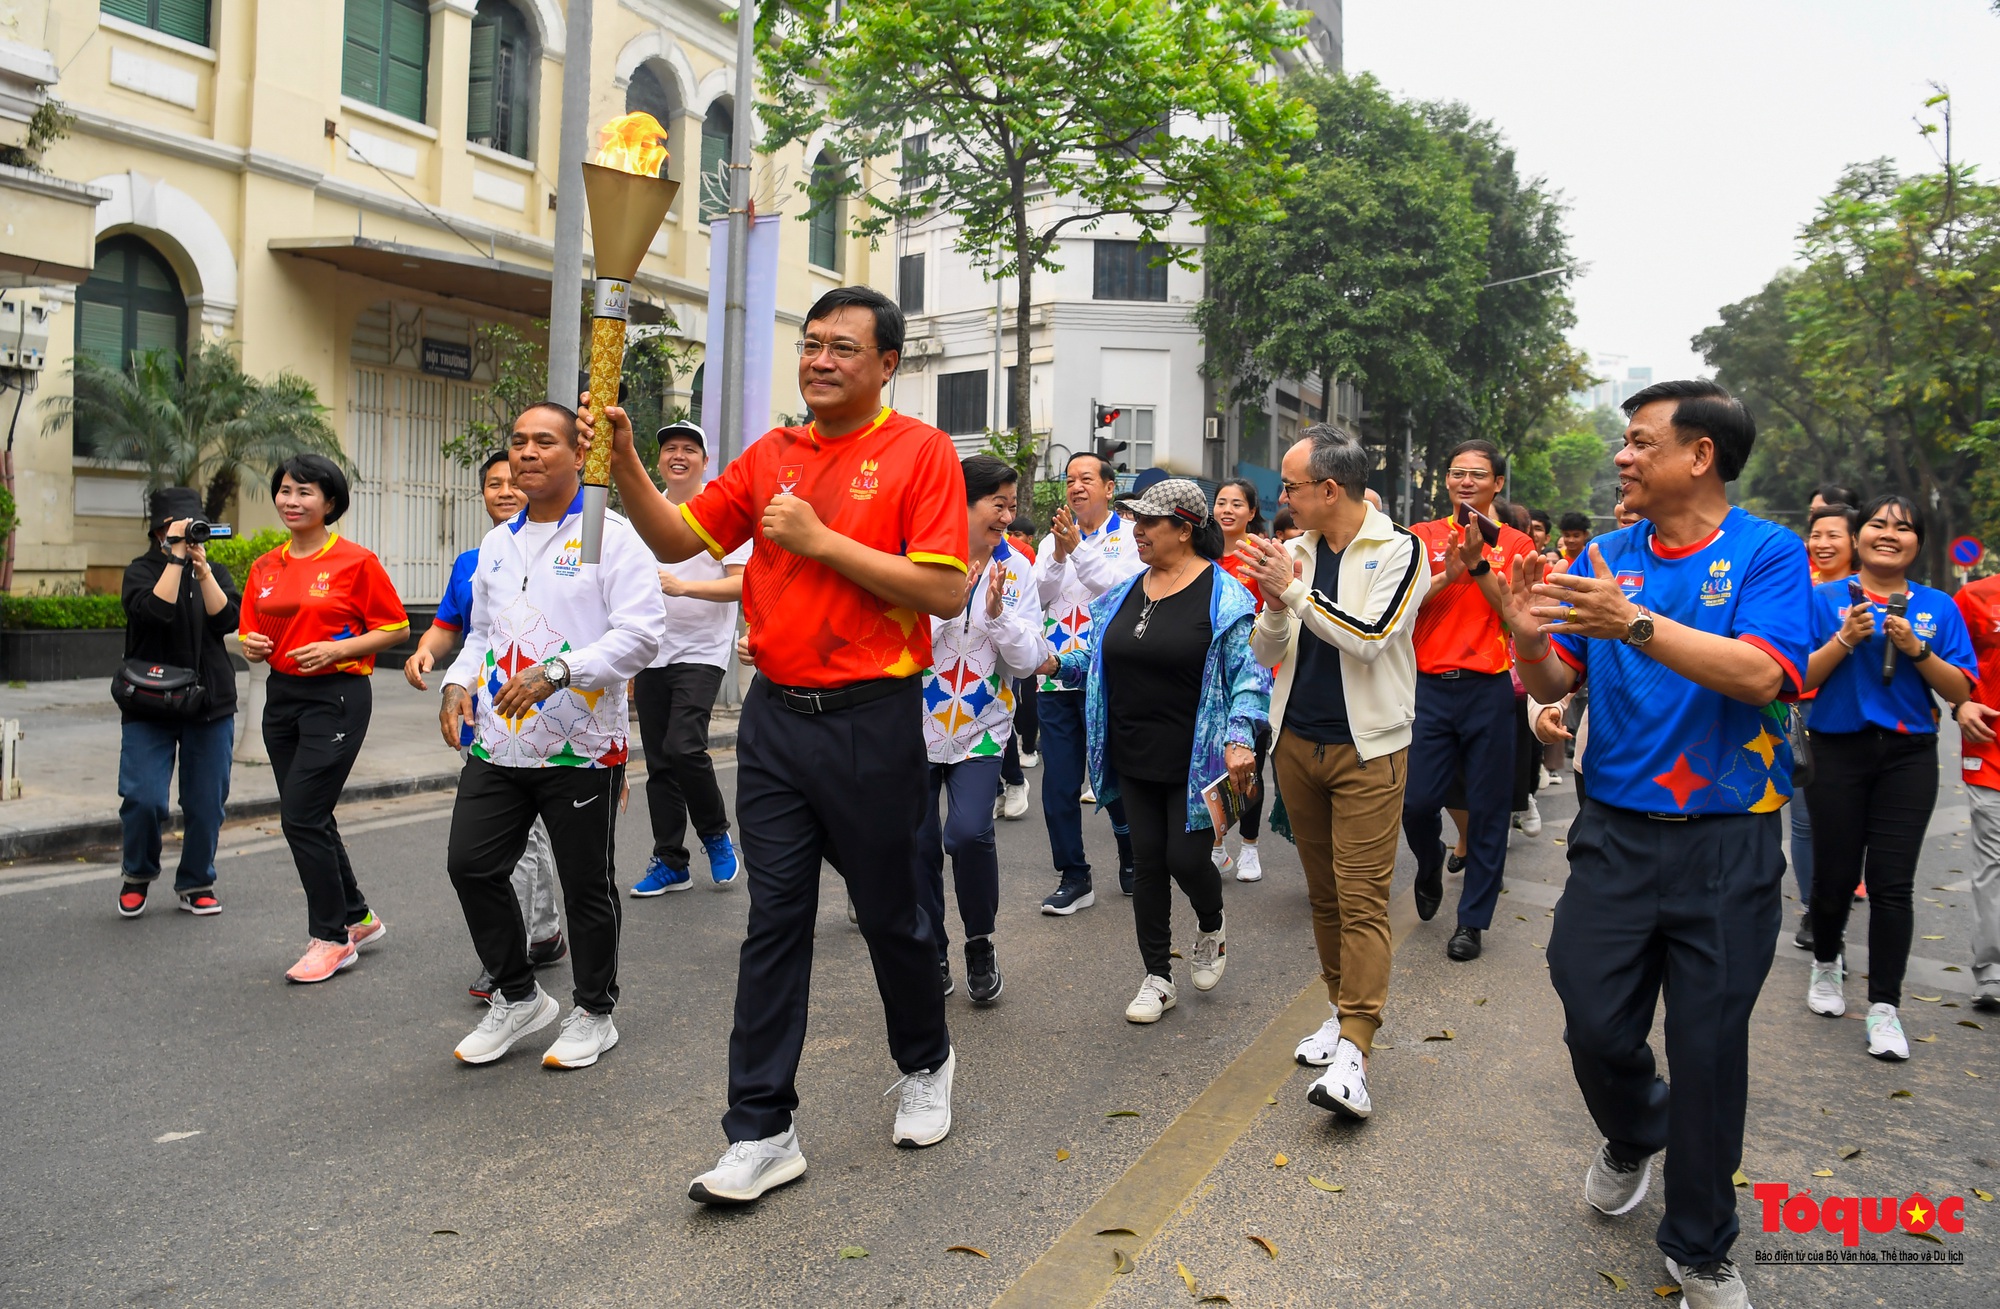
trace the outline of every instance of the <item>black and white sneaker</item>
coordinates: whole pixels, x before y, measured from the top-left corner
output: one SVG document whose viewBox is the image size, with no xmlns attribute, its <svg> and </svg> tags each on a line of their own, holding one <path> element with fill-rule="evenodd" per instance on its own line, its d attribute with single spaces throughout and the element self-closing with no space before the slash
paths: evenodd
<svg viewBox="0 0 2000 1309">
<path fill-rule="evenodd" d="M 941 958 L 939 962 L 942 990 L 942 994 L 947 997 L 951 996 L 955 990 L 955 983 L 950 968 L 948 959 Z"/>
<path fill-rule="evenodd" d="M 1325 1072 L 1309 1089 L 1307 1098 L 1310 1103 L 1341 1116 L 1364 1121 L 1372 1114 L 1372 1104 L 1367 1087 L 1364 1057 L 1355 1044 L 1343 1037 L 1339 1039 Z"/>
<path fill-rule="evenodd" d="M 1684 1267 L 1670 1256 L 1665 1256 L 1665 1263 L 1670 1276 L 1680 1284 L 1685 1309 L 1752 1309 L 1740 1271 L 1732 1260 L 1724 1259 L 1704 1264 Z"/>
<path fill-rule="evenodd" d="M 1094 893 L 1090 881 L 1065 878 L 1054 892 L 1042 902 L 1041 911 L 1044 915 L 1057 916 L 1069 916 L 1079 910 L 1090 907 L 1094 904 Z"/>
<path fill-rule="evenodd" d="M 1601 1145 L 1599 1154 L 1586 1172 L 1585 1198 L 1592 1207 L 1609 1216 L 1619 1216 L 1629 1212 L 1645 1198 L 1650 1184 L 1650 1157 L 1637 1163 L 1626 1163 L 1618 1160 L 1610 1153 L 1608 1141 Z"/>
<path fill-rule="evenodd" d="M 964 947 L 969 998 L 973 1003 L 981 1005 L 990 1004 L 998 998 L 1003 988 L 1003 980 L 997 964 L 996 951 L 989 937 L 966 942 Z"/>
</svg>

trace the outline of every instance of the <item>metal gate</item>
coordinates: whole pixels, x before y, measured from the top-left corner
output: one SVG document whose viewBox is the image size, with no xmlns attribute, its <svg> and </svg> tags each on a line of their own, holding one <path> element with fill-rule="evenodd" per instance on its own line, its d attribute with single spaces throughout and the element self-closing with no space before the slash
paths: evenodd
<svg viewBox="0 0 2000 1309">
<path fill-rule="evenodd" d="M 456 554 L 477 545 L 490 526 L 476 483 L 476 470 L 456 465 L 441 452 L 444 439 L 465 429 L 483 393 L 480 388 L 402 371 L 355 368 L 349 386 L 349 454 L 355 466 L 351 509 L 339 529 L 381 558 L 406 605 L 432 605 L 442 596 Z"/>
</svg>

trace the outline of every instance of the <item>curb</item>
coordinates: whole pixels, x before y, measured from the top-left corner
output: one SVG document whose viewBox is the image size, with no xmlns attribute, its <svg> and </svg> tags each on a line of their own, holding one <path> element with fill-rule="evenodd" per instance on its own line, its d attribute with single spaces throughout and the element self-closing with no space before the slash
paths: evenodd
<svg viewBox="0 0 2000 1309">
<path fill-rule="evenodd" d="M 122 823 L 114 819 L 98 819 L 0 833 L 0 860 L 28 860 L 70 856 L 92 848 L 117 847 L 122 843 Z M 458 781 L 458 772 L 417 775 L 349 785 L 342 790 L 341 804 L 394 798 L 453 789 Z M 226 822 L 276 816 L 281 810 L 277 796 L 227 805 Z M 732 749 L 736 743 L 735 731 L 712 734 L 710 750 Z M 176 822 L 182 819 L 179 810 L 175 811 Z"/>
</svg>

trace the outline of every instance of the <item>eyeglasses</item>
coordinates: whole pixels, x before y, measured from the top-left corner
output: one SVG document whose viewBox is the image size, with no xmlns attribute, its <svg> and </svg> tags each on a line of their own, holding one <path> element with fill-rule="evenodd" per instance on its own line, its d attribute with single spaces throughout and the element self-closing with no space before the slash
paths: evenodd
<svg viewBox="0 0 2000 1309">
<path fill-rule="evenodd" d="M 795 341 L 795 351 L 803 358 L 809 360 L 816 358 L 824 351 L 830 351 L 835 359 L 844 362 L 853 360 L 865 351 L 880 349 L 873 346 L 864 346 L 848 341 L 823 342 L 807 338 Z"/>
<path fill-rule="evenodd" d="M 1298 491 L 1333 479 L 1323 478 L 1297 482 L 1281 481 L 1281 486 L 1286 495 L 1294 494 Z"/>
<path fill-rule="evenodd" d="M 1476 482 L 1481 482 L 1493 479 L 1493 474 L 1490 470 L 1470 468 L 1449 468 L 1446 474 L 1447 480 L 1462 480 Z"/>
</svg>

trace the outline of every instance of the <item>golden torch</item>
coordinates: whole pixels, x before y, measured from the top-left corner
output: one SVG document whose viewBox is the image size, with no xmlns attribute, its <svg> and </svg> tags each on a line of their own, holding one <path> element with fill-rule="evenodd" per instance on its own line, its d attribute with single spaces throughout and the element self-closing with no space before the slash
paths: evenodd
<svg viewBox="0 0 2000 1309">
<path fill-rule="evenodd" d="M 635 111 L 610 120 L 602 129 L 596 162 L 582 165 L 587 210 L 591 224 L 596 276 L 593 299 L 588 376 L 593 409 L 597 414 L 618 401 L 629 311 L 630 286 L 642 259 L 677 192 L 680 184 L 658 176 L 668 157 L 662 126 L 649 114 Z M 610 482 L 611 443 L 607 426 L 593 444 L 583 467 L 582 563 L 599 563 Z"/>
</svg>

